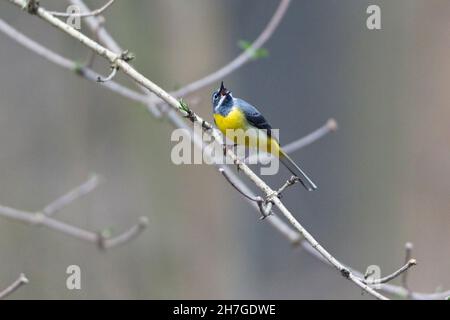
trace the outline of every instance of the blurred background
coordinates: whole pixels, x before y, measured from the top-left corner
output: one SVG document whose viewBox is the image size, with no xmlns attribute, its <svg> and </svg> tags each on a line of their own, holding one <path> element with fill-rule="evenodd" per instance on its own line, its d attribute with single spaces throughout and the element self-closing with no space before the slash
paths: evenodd
<svg viewBox="0 0 450 320">
<path fill-rule="evenodd" d="M 220 299 L 225 298 L 250 299 L 364 299 L 368 297 L 335 272 L 300 249 L 294 249 L 266 223 L 258 221 L 258 215 L 212 166 L 174 166 L 170 160 L 172 126 L 165 120 L 154 120 L 143 107 L 49 63 L 0 33 L 0 204 L 34 212 L 88 178 L 95 171 L 106 180 L 98 189 L 58 214 L 60 220 L 94 231 L 109 228 L 116 234 L 133 225 L 142 214 L 150 219 L 149 229 L 133 242 L 107 252 L 99 252 L 96 247 L 45 228 L 32 227 L 0 217 L 0 289 L 25 272 L 31 283 L 15 293 L 11 299 Z M 309 194 L 299 187 L 289 189 L 283 199 L 303 224 L 334 256 L 360 271 L 373 264 L 379 265 L 383 274 L 391 273 L 404 262 L 404 242 L 414 242 L 414 256 L 420 264 L 408 275 L 411 289 L 428 292 L 450 287 L 450 214 L 450 116 L 448 84 L 450 80 L 450 2 L 446 0 L 359 0 L 294 0 L 280 27 L 266 45 L 269 57 L 252 62 L 224 80 L 235 95 L 254 103 L 280 132 L 281 142 L 288 143 L 321 126 L 331 116 L 339 122 L 339 131 L 292 155 L 318 183 L 319 191 Z M 220 68 L 241 52 L 238 40 L 255 40 L 279 4 L 277 0 L 156 0 L 118 1 L 105 14 L 106 26 L 122 47 L 136 53 L 135 67 L 168 91 L 179 87 Z M 83 62 L 90 53 L 77 42 L 37 18 L 28 15 L 6 1 L 0 1 L 0 16 L 25 34 L 71 59 Z M 366 8 L 373 3 L 382 7 L 382 31 L 368 31 Z M 211 121 L 210 94 L 217 84 L 194 95 L 200 102 L 194 111 Z M 74 264 L 81 266 L 81 290 L 66 290 L 66 266 Z M 65 12 L 66 2 L 41 0 L 43 7 Z M 281 185 L 289 175 L 284 171 L 267 181 L 274 187 Z M 107 62 L 96 58 L 94 68 L 103 75 L 109 72 Z M 87 1 L 91 8 L 99 8 L 105 1 Z M 129 79 L 120 75 L 115 79 L 133 88 Z"/>
</svg>

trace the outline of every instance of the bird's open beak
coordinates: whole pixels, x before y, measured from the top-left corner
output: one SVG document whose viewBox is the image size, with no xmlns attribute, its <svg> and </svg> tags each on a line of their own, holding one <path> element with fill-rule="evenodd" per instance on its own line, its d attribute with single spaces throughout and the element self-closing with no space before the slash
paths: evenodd
<svg viewBox="0 0 450 320">
<path fill-rule="evenodd" d="M 222 80 L 221 85 L 219 91 L 220 95 L 222 96 L 226 96 L 229 92 L 224 86 L 224 84 Z"/>
</svg>

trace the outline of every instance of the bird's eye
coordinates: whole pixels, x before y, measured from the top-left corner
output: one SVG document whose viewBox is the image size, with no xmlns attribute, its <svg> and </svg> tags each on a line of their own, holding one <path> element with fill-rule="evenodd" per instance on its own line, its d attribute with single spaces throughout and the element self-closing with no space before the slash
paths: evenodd
<svg viewBox="0 0 450 320">
<path fill-rule="evenodd" d="M 214 93 L 213 99 L 216 100 L 218 99 L 218 93 Z"/>
</svg>

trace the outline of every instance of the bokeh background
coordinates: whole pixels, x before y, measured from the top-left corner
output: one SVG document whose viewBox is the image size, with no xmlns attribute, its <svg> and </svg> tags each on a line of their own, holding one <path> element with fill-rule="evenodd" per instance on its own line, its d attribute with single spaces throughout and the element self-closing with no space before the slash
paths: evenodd
<svg viewBox="0 0 450 320">
<path fill-rule="evenodd" d="M 31 283 L 10 297 L 18 299 L 186 299 L 217 298 L 258 299 L 367 298 L 348 281 L 298 248 L 294 249 L 266 223 L 259 221 L 256 212 L 228 185 L 212 166 L 174 166 L 170 160 L 172 128 L 167 121 L 153 119 L 142 105 L 131 102 L 50 63 L 23 48 L 0 33 L 0 204 L 34 212 L 97 172 L 106 180 L 95 192 L 78 201 L 57 215 L 60 219 L 93 231 L 111 227 L 114 232 L 124 231 L 143 214 L 150 219 L 149 229 L 131 244 L 101 253 L 93 246 L 45 228 L 32 227 L 0 217 L 0 287 L 4 287 L 24 271 Z M 338 120 L 340 131 L 293 155 L 321 187 L 314 194 L 297 187 L 290 189 L 283 199 L 299 220 L 341 261 L 363 271 L 367 265 L 378 264 L 385 275 L 403 264 L 405 242 L 412 241 L 419 265 L 409 274 L 410 285 L 414 290 L 431 292 L 450 287 L 450 214 L 450 90 L 450 2 L 446 0 L 343 0 L 293 1 L 283 22 L 266 46 L 270 57 L 254 61 L 224 80 L 234 94 L 254 103 L 281 132 L 281 141 L 290 142 L 321 126 L 331 116 Z M 239 39 L 254 40 L 270 18 L 279 1 L 273 0 L 154 0 L 118 1 L 105 13 L 107 28 L 121 45 L 136 53 L 135 67 L 168 91 L 197 79 L 224 65 L 240 53 Z M 0 17 L 31 37 L 73 60 L 84 61 L 89 53 L 84 47 L 39 19 L 28 15 L 6 1 L 0 1 Z M 366 27 L 366 8 L 371 4 L 381 5 L 382 31 L 369 31 Z M 82 290 L 66 290 L 66 268 L 73 263 L 82 267 Z M 211 121 L 210 86 L 197 94 L 195 111 Z M 42 0 L 44 7 L 64 11 L 67 2 Z M 281 185 L 289 175 L 285 172 L 268 180 L 272 186 Z M 108 64 L 97 58 L 94 69 L 106 75 Z M 116 80 L 133 87 L 131 82 L 120 74 Z M 105 1 L 86 1 L 94 9 Z"/>
</svg>

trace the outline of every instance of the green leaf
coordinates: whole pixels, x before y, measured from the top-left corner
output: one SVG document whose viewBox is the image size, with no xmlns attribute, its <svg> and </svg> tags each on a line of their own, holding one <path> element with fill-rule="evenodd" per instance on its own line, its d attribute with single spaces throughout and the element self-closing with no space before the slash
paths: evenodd
<svg viewBox="0 0 450 320">
<path fill-rule="evenodd" d="M 269 56 L 269 52 L 267 49 L 263 48 L 258 48 L 260 49 L 254 50 L 253 49 L 252 58 L 256 60 L 257 59 L 265 58 Z M 252 50 L 252 43 L 246 40 L 239 40 L 238 45 L 241 49 L 245 51 Z"/>
<path fill-rule="evenodd" d="M 75 62 L 73 68 L 73 70 L 76 74 L 81 75 L 83 74 L 84 66 L 79 62 Z"/>
<path fill-rule="evenodd" d="M 105 239 L 107 239 L 111 237 L 113 232 L 112 228 L 109 227 L 104 229 L 101 232 L 101 236 Z"/>
<path fill-rule="evenodd" d="M 179 101 L 180 105 L 180 110 L 185 111 L 183 112 L 189 113 L 190 111 L 190 110 L 187 103 L 182 100 L 184 99 L 180 99 Z"/>
</svg>

